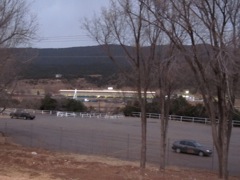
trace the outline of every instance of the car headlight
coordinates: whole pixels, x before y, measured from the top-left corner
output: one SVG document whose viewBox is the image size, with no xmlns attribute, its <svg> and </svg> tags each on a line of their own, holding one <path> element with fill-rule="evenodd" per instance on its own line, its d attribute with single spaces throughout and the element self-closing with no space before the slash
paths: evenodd
<svg viewBox="0 0 240 180">
<path fill-rule="evenodd" d="M 210 150 L 206 150 L 206 152 L 212 152 Z"/>
</svg>

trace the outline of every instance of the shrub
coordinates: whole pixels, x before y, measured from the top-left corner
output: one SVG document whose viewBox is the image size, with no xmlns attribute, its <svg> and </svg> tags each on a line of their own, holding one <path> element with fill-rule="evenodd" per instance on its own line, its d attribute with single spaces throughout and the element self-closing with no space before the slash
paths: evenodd
<svg viewBox="0 0 240 180">
<path fill-rule="evenodd" d="M 82 112 L 87 110 L 87 109 L 81 101 L 79 101 L 72 99 L 66 99 L 65 103 L 61 105 L 63 106 L 61 107 L 60 108 L 66 111 Z"/>
<path fill-rule="evenodd" d="M 140 111 L 140 106 L 138 102 L 136 101 L 132 102 L 134 103 L 128 102 L 128 104 L 123 108 L 123 112 L 125 116 L 132 116 L 132 113 L 135 112 L 140 112 L 141 110 Z"/>
<path fill-rule="evenodd" d="M 180 97 L 172 99 L 170 103 L 170 114 L 175 115 L 185 116 L 200 117 L 207 117 L 206 110 L 204 106 L 205 105 L 199 104 L 195 105 L 191 105 L 186 99 L 180 96 Z M 136 101 L 133 103 L 128 103 L 124 109 L 123 111 L 125 116 L 131 116 L 133 112 L 140 112 L 140 106 L 138 102 Z M 147 113 L 160 113 L 160 107 L 159 100 L 158 98 L 154 98 L 152 103 L 148 103 L 147 106 Z"/>
<path fill-rule="evenodd" d="M 42 98 L 40 109 L 43 110 L 54 110 L 69 111 L 78 112 L 82 111 L 86 111 L 87 109 L 81 101 L 76 101 L 78 100 L 64 98 L 57 100 L 52 98 L 49 94 L 45 96 L 43 100 Z"/>
<path fill-rule="evenodd" d="M 56 110 L 58 105 L 57 100 L 53 99 L 50 94 L 46 94 L 48 95 L 45 95 L 44 99 L 41 100 L 40 110 Z"/>
</svg>

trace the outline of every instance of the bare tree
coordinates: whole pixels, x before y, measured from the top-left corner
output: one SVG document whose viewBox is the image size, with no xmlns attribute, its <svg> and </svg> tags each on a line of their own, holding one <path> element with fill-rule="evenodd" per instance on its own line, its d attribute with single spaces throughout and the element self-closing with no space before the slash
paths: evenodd
<svg viewBox="0 0 240 180">
<path fill-rule="evenodd" d="M 151 48 L 154 47 L 154 51 L 150 52 L 155 53 L 153 56 L 154 63 L 150 64 L 153 75 L 149 80 L 159 88 L 159 106 L 161 114 L 160 123 L 160 134 L 161 132 L 160 141 L 160 169 L 165 169 L 166 163 L 165 164 L 166 154 L 166 146 L 168 125 L 169 115 L 170 99 L 176 84 L 175 85 L 176 80 L 177 68 L 175 60 L 176 51 L 174 45 L 165 46 L 167 36 L 163 33 L 162 29 L 157 26 L 158 20 L 153 14 L 157 14 L 158 9 L 156 5 L 153 1 L 145 0 L 138 0 L 135 4 L 141 4 L 146 12 L 147 16 L 143 16 L 139 17 L 139 15 L 133 11 L 130 12 L 132 16 L 138 19 L 140 18 L 143 22 L 148 24 L 154 32 L 157 32 L 157 36 L 155 36 L 153 43 L 150 39 L 151 44 Z"/>
<path fill-rule="evenodd" d="M 199 85 L 209 117 L 211 121 L 213 141 L 217 151 L 219 164 L 219 178 L 228 179 L 228 156 L 229 146 L 232 129 L 232 117 L 234 110 L 235 95 L 237 88 L 237 84 L 239 77 L 239 35 L 240 1 L 232 0 L 225 1 L 225 0 L 161 0 L 159 1 L 153 1 L 157 10 L 157 14 L 149 5 L 148 8 L 154 14 L 158 22 L 154 24 L 164 31 L 169 38 L 169 42 L 173 43 L 187 61 L 193 71 L 195 78 Z"/>
<path fill-rule="evenodd" d="M 141 129 L 142 137 L 141 156 L 140 167 L 144 169 L 146 164 L 147 138 L 147 121 L 146 114 L 147 96 L 147 92 L 150 86 L 152 76 L 152 68 L 155 60 L 157 43 L 160 33 L 159 29 L 157 29 L 149 23 L 152 17 L 144 7 L 142 3 L 137 0 L 120 0 L 114 1 L 112 0 L 110 8 L 102 11 L 101 17 L 94 17 L 91 21 L 85 20 L 84 27 L 90 35 L 93 38 L 101 45 L 103 45 L 109 56 L 116 64 L 120 64 L 119 60 L 112 52 L 112 45 L 115 44 L 120 45 L 125 57 L 131 68 L 131 70 L 124 73 L 128 80 L 132 82 L 138 94 L 138 99 L 141 109 Z M 148 18 L 149 22 L 144 20 Z"/>
<path fill-rule="evenodd" d="M 2 48 L 11 47 L 15 47 L 21 44 L 26 43 L 31 39 L 36 31 L 36 21 L 35 17 L 31 15 L 29 11 L 28 6 L 24 0 L 2 0 L 0 4 L 0 47 Z"/>
<path fill-rule="evenodd" d="M 0 61 L 0 92 L 5 91 L 11 83 L 15 80 L 20 69 L 18 68 L 20 67 L 17 60 L 19 57 L 20 52 L 25 55 L 25 52 L 22 53 L 23 49 L 17 51 L 13 48 L 26 43 L 33 38 L 37 29 L 37 25 L 35 16 L 31 15 L 28 8 L 28 4 L 23 0 L 2 0 L 0 3 L 0 52 L 1 56 Z M 31 58 L 28 56 L 25 56 L 22 62 L 25 63 Z"/>
<path fill-rule="evenodd" d="M 176 76 L 178 69 L 177 63 L 175 59 L 176 53 L 174 46 L 168 45 L 170 46 L 165 46 L 159 47 L 160 51 L 158 53 L 158 58 L 154 67 L 157 71 L 155 75 L 158 81 L 158 88 L 160 91 L 159 95 L 160 113 L 161 113 L 160 120 L 160 169 L 165 169 L 166 164 L 165 160 L 166 158 L 167 136 L 170 106 L 171 100 L 171 96 L 176 87 Z"/>
</svg>

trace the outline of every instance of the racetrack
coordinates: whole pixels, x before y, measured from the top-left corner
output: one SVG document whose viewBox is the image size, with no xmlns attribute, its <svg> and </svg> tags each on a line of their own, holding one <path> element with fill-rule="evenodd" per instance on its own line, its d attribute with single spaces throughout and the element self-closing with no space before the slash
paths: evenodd
<svg viewBox="0 0 240 180">
<path fill-rule="evenodd" d="M 61 117 L 46 115 L 37 115 L 35 121 L 5 118 L 0 119 L 0 130 L 13 137 L 15 141 L 24 145 L 50 149 L 60 151 L 65 151 L 89 154 L 97 154 L 110 156 L 130 160 L 139 160 L 140 154 L 141 138 L 141 124 L 139 118 L 120 118 L 116 119 L 110 118 L 97 118 Z M 207 125 L 183 122 L 169 121 L 167 153 L 166 161 L 168 165 L 184 166 L 192 168 L 200 168 L 212 170 L 217 170 L 218 166 L 216 152 L 210 157 L 201 157 L 193 155 L 183 154 L 177 154 L 171 150 L 171 145 L 173 141 L 180 139 L 194 139 L 209 147 L 213 147 L 211 132 L 211 127 Z M 149 119 L 147 129 L 148 138 L 147 161 L 150 163 L 158 163 L 160 155 L 159 156 L 160 123 L 158 119 Z M 240 135 L 240 128 L 233 128 L 232 136 L 230 145 L 229 160 L 229 170 L 230 174 L 240 176 L 240 169 L 239 165 L 240 159 L 240 143 L 239 139 Z"/>
</svg>

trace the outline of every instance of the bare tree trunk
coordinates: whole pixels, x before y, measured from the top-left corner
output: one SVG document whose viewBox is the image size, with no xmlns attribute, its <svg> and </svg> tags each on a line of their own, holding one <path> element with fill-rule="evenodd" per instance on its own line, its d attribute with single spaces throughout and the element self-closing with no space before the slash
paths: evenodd
<svg viewBox="0 0 240 180">
<path fill-rule="evenodd" d="M 166 131 L 166 122 L 168 117 L 165 116 L 165 97 L 163 91 L 162 93 L 163 89 L 162 89 L 160 93 L 161 110 L 160 123 L 160 136 L 161 134 L 160 139 L 160 169 L 165 169 L 166 161 L 165 163 L 166 151 L 166 138 L 167 134 L 165 133 Z"/>
<path fill-rule="evenodd" d="M 169 113 L 170 99 L 171 91 L 169 87 L 163 87 L 161 88 L 160 97 L 161 110 L 160 123 L 160 135 L 161 133 L 160 142 L 160 169 L 165 169 L 166 165 L 166 154 L 167 142 L 167 138 L 168 132 L 167 134 L 168 129 Z M 167 78 L 164 81 L 165 86 L 169 86 Z"/>
<path fill-rule="evenodd" d="M 142 134 L 141 132 L 142 136 L 141 151 L 141 155 L 140 166 L 141 168 L 145 168 L 146 167 L 146 163 L 147 157 L 146 158 L 147 150 L 147 123 L 146 112 L 146 108 L 142 107 L 141 110 L 141 128 Z"/>
</svg>

